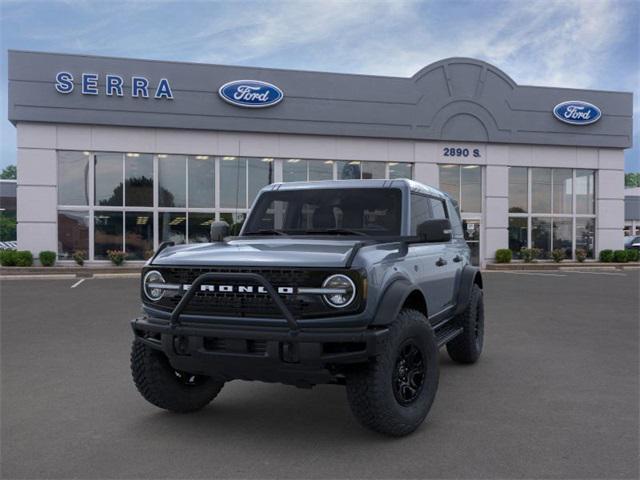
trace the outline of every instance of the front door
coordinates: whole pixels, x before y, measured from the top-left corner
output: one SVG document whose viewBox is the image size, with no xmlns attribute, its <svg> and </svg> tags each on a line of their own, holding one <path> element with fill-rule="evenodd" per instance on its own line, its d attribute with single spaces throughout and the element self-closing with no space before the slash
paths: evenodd
<svg viewBox="0 0 640 480">
<path fill-rule="evenodd" d="M 470 249 L 471 259 L 472 265 L 477 266 L 479 265 L 480 255 L 480 219 L 463 219 L 463 225 L 464 237 Z"/>
</svg>

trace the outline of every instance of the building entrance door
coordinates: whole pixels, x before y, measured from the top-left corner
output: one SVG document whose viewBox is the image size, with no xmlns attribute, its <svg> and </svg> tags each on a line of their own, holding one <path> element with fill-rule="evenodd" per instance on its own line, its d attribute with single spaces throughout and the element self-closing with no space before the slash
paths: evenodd
<svg viewBox="0 0 640 480">
<path fill-rule="evenodd" d="M 471 262 L 473 266 L 478 266 L 480 262 L 480 219 L 463 219 L 463 223 L 464 237 L 471 251 Z"/>
</svg>

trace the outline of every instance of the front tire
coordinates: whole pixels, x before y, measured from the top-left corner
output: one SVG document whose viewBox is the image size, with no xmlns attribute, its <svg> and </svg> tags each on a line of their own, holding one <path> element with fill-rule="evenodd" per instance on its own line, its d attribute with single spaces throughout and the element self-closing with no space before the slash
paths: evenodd
<svg viewBox="0 0 640 480">
<path fill-rule="evenodd" d="M 134 382 L 141 395 L 149 402 L 157 407 L 178 413 L 194 412 L 203 408 L 211 402 L 218 394 L 224 385 L 224 381 L 205 376 L 191 374 L 174 370 L 167 358 L 163 353 L 148 346 L 141 342 L 133 340 L 131 356 L 131 369 Z"/>
<path fill-rule="evenodd" d="M 469 302 L 464 312 L 461 313 L 456 320 L 457 324 L 463 328 L 463 332 L 446 345 L 448 353 L 451 359 L 459 363 L 470 364 L 476 363 L 482 352 L 484 340 L 484 314 L 483 293 L 481 288 L 477 284 L 473 284 Z"/>
<path fill-rule="evenodd" d="M 350 373 L 346 379 L 347 394 L 350 406 L 354 415 L 362 425 L 377 432 L 393 436 L 402 436 L 410 434 L 422 424 L 432 405 L 437 390 L 439 378 L 438 349 L 433 331 L 424 315 L 413 309 L 403 309 L 392 324 L 382 352 L 376 359 Z"/>
</svg>

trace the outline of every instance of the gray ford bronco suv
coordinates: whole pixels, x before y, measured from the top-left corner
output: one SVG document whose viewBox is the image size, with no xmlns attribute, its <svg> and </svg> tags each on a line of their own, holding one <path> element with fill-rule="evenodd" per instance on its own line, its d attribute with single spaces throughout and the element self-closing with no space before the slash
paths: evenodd
<svg viewBox="0 0 640 480">
<path fill-rule="evenodd" d="M 212 224 L 212 244 L 162 245 L 142 270 L 141 295 L 144 315 L 130 322 L 135 336 L 131 357 L 132 376 L 140 393 L 150 403 L 173 412 L 190 412 L 203 408 L 219 394 L 225 382 L 236 379 L 275 382 L 305 387 L 326 383 L 345 385 L 352 412 L 363 425 L 384 434 L 399 436 L 411 433 L 423 422 L 434 400 L 439 380 L 438 349 L 444 345 L 453 361 L 469 364 L 478 361 L 483 345 L 483 301 L 481 272 L 470 264 L 457 205 L 449 196 L 437 190 L 409 180 L 351 180 L 267 185 L 259 194 L 238 236 L 228 237 L 228 225 Z"/>
</svg>

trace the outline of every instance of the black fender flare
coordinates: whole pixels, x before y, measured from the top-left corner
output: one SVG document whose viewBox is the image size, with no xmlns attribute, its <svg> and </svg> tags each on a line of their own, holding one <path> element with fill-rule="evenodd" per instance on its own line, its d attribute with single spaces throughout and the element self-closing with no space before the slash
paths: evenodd
<svg viewBox="0 0 640 480">
<path fill-rule="evenodd" d="M 374 318 L 371 325 L 389 325 L 395 320 L 408 296 L 418 288 L 405 278 L 400 277 L 391 282 L 384 291 L 378 304 Z"/>
<path fill-rule="evenodd" d="M 482 289 L 483 285 L 481 274 L 479 268 L 467 264 L 463 269 L 461 275 L 458 291 L 455 314 L 458 315 L 462 313 L 466 308 L 470 298 L 472 286 L 477 283 Z"/>
</svg>

